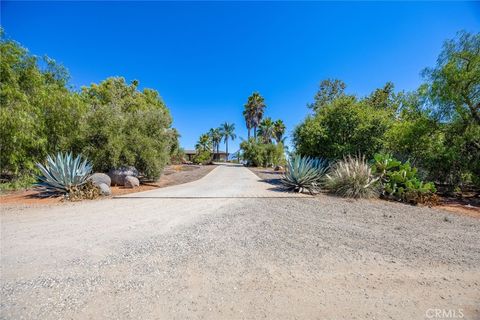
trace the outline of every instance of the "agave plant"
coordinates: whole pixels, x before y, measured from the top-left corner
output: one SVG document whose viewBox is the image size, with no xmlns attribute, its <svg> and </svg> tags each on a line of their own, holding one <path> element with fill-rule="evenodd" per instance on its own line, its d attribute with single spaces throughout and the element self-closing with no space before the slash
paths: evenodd
<svg viewBox="0 0 480 320">
<path fill-rule="evenodd" d="M 374 177 L 370 167 L 363 156 L 352 157 L 348 156 L 334 165 L 328 174 L 325 175 L 325 187 L 331 191 L 343 197 L 358 198 L 368 198 L 376 196 L 378 193 L 378 178 Z"/>
<path fill-rule="evenodd" d="M 288 161 L 285 173 L 281 181 L 287 189 L 297 192 L 303 192 L 307 191 L 311 193 L 317 192 L 320 188 L 320 183 L 328 168 L 328 164 L 325 160 L 307 157 L 303 157 L 299 155 L 296 155 Z"/>
<path fill-rule="evenodd" d="M 34 185 L 37 187 L 43 192 L 47 194 L 56 194 L 58 193 L 67 194 L 85 184 L 92 171 L 92 166 L 87 159 L 83 159 L 81 155 L 79 155 L 74 158 L 71 153 L 63 153 L 59 152 L 55 157 L 48 155 L 45 166 L 39 163 L 36 164 L 42 175 L 38 177 L 38 182 Z"/>
</svg>

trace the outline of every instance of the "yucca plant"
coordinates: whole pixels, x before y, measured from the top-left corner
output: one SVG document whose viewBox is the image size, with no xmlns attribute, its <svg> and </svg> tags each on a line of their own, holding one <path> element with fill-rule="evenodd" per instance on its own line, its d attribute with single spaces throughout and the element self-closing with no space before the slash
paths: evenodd
<svg viewBox="0 0 480 320">
<path fill-rule="evenodd" d="M 377 196 L 378 192 L 378 185 L 377 187 L 378 178 L 374 177 L 367 162 L 363 156 L 358 156 L 354 157 L 348 156 L 342 160 L 337 162 L 325 176 L 325 187 L 331 191 L 343 197 L 358 198 L 368 198 Z"/>
<path fill-rule="evenodd" d="M 289 190 L 297 192 L 303 192 L 308 191 L 309 193 L 313 193 L 319 191 L 322 178 L 325 174 L 328 168 L 328 164 L 325 160 L 307 157 L 303 157 L 299 155 L 294 155 L 287 163 L 286 170 L 284 175 L 281 180 L 284 186 Z"/>
<path fill-rule="evenodd" d="M 36 165 L 42 173 L 38 178 L 38 182 L 34 185 L 42 192 L 46 194 L 68 194 L 86 183 L 92 171 L 92 166 L 87 159 L 83 159 L 81 155 L 74 157 L 73 158 L 72 153 L 58 153 L 53 157 L 49 155 L 46 160 L 46 164 L 44 165 L 37 163 Z"/>
</svg>

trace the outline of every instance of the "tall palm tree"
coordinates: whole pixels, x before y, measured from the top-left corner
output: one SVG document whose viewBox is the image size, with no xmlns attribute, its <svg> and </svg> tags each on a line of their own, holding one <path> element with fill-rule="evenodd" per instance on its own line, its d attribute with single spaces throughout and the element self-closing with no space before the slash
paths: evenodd
<svg viewBox="0 0 480 320">
<path fill-rule="evenodd" d="M 257 138 L 257 129 L 263 117 L 266 106 L 264 102 L 264 98 L 257 92 L 254 92 L 250 97 L 249 95 L 248 100 L 245 105 L 245 109 L 244 114 L 246 121 L 247 129 L 252 128 L 254 129 L 254 137 Z M 250 137 L 250 132 L 247 136 Z"/>
<path fill-rule="evenodd" d="M 271 141 L 274 136 L 274 123 L 270 117 L 266 117 L 268 118 L 263 119 L 260 124 L 259 126 L 258 133 L 262 139 L 264 143 L 271 143 Z"/>
<path fill-rule="evenodd" d="M 220 128 L 212 128 L 209 130 L 209 134 L 212 144 L 212 145 L 213 160 L 217 160 L 215 158 L 216 155 L 218 158 L 219 150 L 219 146 L 221 142 L 222 138 L 222 134 Z"/>
<path fill-rule="evenodd" d="M 228 162 L 228 155 L 229 157 L 228 150 L 228 140 L 230 139 L 234 140 L 236 138 L 235 129 L 235 124 L 233 123 L 224 122 L 220 127 L 220 128 L 224 142 L 225 142 L 226 150 L 226 159 Z"/>
<path fill-rule="evenodd" d="M 247 104 L 244 105 L 244 109 L 243 113 L 245 120 L 246 128 L 247 126 L 248 139 L 249 141 L 251 134 L 251 130 L 253 127 L 253 123 L 254 111 L 252 106 L 247 103 Z"/>
<path fill-rule="evenodd" d="M 274 137 L 276 141 L 277 144 L 281 142 L 283 142 L 283 136 L 285 133 L 285 129 L 286 129 L 285 125 L 281 119 L 279 119 L 274 122 Z"/>
<path fill-rule="evenodd" d="M 208 134 L 202 134 L 197 142 L 195 146 L 195 149 L 198 151 L 206 151 L 211 149 L 211 140 Z"/>
</svg>

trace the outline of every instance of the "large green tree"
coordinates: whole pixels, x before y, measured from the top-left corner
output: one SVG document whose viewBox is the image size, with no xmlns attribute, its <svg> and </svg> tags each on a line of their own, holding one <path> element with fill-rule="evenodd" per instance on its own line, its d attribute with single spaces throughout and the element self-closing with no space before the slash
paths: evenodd
<svg viewBox="0 0 480 320">
<path fill-rule="evenodd" d="M 448 119 L 458 116 L 467 121 L 473 121 L 480 126 L 480 33 L 473 34 L 463 31 L 458 33 L 455 39 L 447 40 L 444 44 L 443 49 L 437 60 L 437 65 L 433 68 L 427 68 L 422 72 L 428 83 L 429 95 L 433 103 L 438 106 L 438 110 L 443 118 Z"/>
<path fill-rule="evenodd" d="M 332 103 L 335 100 L 345 95 L 344 90 L 345 92 L 346 85 L 344 82 L 338 79 L 326 79 L 321 81 L 318 92 L 314 95 L 314 102 L 307 106 L 316 112 L 320 111 L 322 107 Z"/>
<path fill-rule="evenodd" d="M 149 178 L 154 179 L 160 175 L 165 165 L 168 161 L 172 142 L 172 130 L 171 125 L 172 121 L 169 111 L 157 92 L 150 89 L 138 90 L 138 81 L 127 84 L 123 78 L 110 78 L 98 84 L 93 84 L 82 89 L 82 97 L 91 107 L 87 115 L 84 152 L 93 162 L 97 170 L 105 171 L 114 167 L 130 165 L 134 166 Z"/>
</svg>

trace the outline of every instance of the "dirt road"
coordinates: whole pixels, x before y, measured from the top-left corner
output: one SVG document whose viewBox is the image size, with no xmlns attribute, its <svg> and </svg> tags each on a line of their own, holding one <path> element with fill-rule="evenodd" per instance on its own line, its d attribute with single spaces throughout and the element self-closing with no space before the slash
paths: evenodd
<svg viewBox="0 0 480 320">
<path fill-rule="evenodd" d="M 480 319 L 480 223 L 478 219 L 454 215 L 441 211 L 381 201 L 352 201 L 329 196 L 287 198 L 243 167 L 220 166 L 200 180 L 185 185 L 140 193 L 135 197 L 94 201 L 39 208 L 1 208 L 1 319 L 323 319 L 435 319 L 436 310 L 463 315 L 463 319 Z"/>
</svg>

